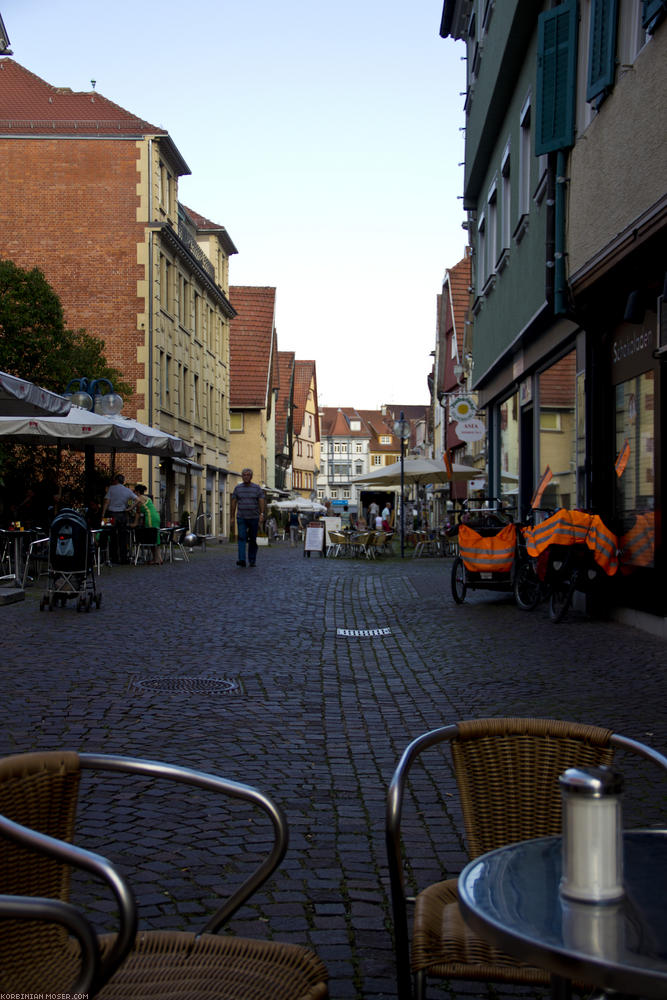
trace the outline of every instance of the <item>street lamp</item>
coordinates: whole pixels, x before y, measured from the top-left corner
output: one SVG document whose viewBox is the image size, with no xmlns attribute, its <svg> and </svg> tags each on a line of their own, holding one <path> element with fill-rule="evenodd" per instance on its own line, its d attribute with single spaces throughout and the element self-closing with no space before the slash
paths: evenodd
<svg viewBox="0 0 667 1000">
<path fill-rule="evenodd" d="M 70 380 L 63 395 L 71 400 L 72 404 L 97 413 L 108 416 L 115 416 L 121 412 L 123 405 L 123 399 L 114 389 L 113 385 L 109 379 L 103 378 L 90 380 L 84 377 Z"/>
<path fill-rule="evenodd" d="M 86 376 L 69 380 L 63 395 L 70 399 L 73 404 L 102 415 L 111 417 L 120 414 L 123 406 L 123 399 L 114 389 L 112 382 L 108 379 L 102 378 L 90 380 Z M 93 487 L 94 463 L 94 456 L 95 450 L 93 445 L 86 444 L 84 448 L 84 492 L 86 504 L 89 502 Z"/>
<path fill-rule="evenodd" d="M 404 486 L 404 443 L 410 436 L 410 424 L 409 420 L 404 419 L 404 412 L 401 411 L 399 420 L 395 421 L 393 426 L 394 432 L 400 439 L 400 474 L 401 504 L 400 519 L 401 541 L 401 558 L 404 558 L 405 534 Z"/>
</svg>

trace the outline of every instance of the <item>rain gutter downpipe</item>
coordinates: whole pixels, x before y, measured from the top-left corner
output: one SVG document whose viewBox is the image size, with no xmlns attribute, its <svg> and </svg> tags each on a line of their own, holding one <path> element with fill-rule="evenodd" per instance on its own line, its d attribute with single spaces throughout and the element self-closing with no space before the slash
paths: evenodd
<svg viewBox="0 0 667 1000">
<path fill-rule="evenodd" d="M 554 314 L 558 316 L 566 314 L 568 310 L 567 297 L 567 285 L 565 273 L 565 229 L 566 225 L 565 204 L 566 168 L 566 153 L 565 149 L 559 149 L 557 155 L 555 192 L 554 249 Z"/>
</svg>

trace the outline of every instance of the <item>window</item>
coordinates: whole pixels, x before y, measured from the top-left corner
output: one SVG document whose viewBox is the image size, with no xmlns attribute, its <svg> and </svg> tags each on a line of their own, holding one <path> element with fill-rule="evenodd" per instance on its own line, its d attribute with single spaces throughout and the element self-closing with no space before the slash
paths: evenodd
<svg viewBox="0 0 667 1000">
<path fill-rule="evenodd" d="M 350 429 L 351 431 L 355 431 L 357 432 L 361 430 L 361 425 L 359 420 L 350 420 Z"/>
<path fill-rule="evenodd" d="M 363 465 L 361 462 L 357 462 L 355 466 L 355 474 L 360 476 L 363 472 Z"/>
<path fill-rule="evenodd" d="M 348 489 L 343 489 L 343 499 L 349 499 L 350 497 L 350 490 Z"/>
<path fill-rule="evenodd" d="M 380 436 L 379 440 L 381 444 L 387 445 L 391 444 L 391 436 L 387 435 L 384 435 Z"/>
<path fill-rule="evenodd" d="M 333 499 L 337 499 L 338 497 L 338 490 L 336 489 L 332 489 L 331 492 L 331 498 Z"/>
<path fill-rule="evenodd" d="M 616 456 L 625 456 L 622 465 L 617 462 L 616 489 L 616 513 L 623 527 L 621 539 L 622 561 L 629 565 L 652 566 L 654 561 L 655 527 L 654 523 L 655 497 L 655 384 L 653 371 L 648 371 L 616 386 L 616 412 L 615 416 Z"/>
<path fill-rule="evenodd" d="M 373 455 L 372 460 L 372 464 L 376 466 L 378 466 L 382 465 L 382 456 L 380 455 Z"/>
<path fill-rule="evenodd" d="M 358 455 L 359 454 L 363 453 L 363 444 L 359 442 L 358 441 L 355 445 L 355 451 Z"/>
<path fill-rule="evenodd" d="M 477 238 L 477 280 L 478 284 L 477 293 L 481 295 L 487 279 L 487 249 L 486 220 L 483 214 L 479 220 Z"/>
<path fill-rule="evenodd" d="M 198 424 L 200 420 L 200 406 L 199 383 L 199 377 L 197 374 L 193 374 L 193 390 L 194 412 L 194 419 Z"/>
<path fill-rule="evenodd" d="M 617 0 L 591 0 L 590 15 L 587 84 L 586 101 L 599 103 L 613 86 L 615 73 L 617 18 Z"/>
<path fill-rule="evenodd" d="M 536 109 L 537 115 L 535 151 L 537 155 L 570 147 L 574 142 L 574 122 L 577 46 L 578 12 L 577 0 L 564 0 L 559 5 L 538 15 L 538 43 Z"/>
<path fill-rule="evenodd" d="M 190 374 L 189 369 L 185 366 L 183 366 L 182 373 L 182 404 L 181 413 L 187 420 L 191 419 L 191 397 Z"/>
<path fill-rule="evenodd" d="M 501 248 L 506 249 L 510 248 L 511 226 L 511 195 L 510 172 L 511 161 L 510 154 L 510 147 L 509 142 L 504 153 L 501 165 Z"/>
<path fill-rule="evenodd" d="M 172 274 L 173 268 L 171 263 L 164 254 L 160 254 L 160 305 L 165 311 L 172 312 L 173 308 Z"/>
<path fill-rule="evenodd" d="M 576 351 L 573 350 L 539 375 L 539 468 L 538 473 L 541 477 L 548 467 L 553 475 L 543 494 L 540 506 L 552 508 L 564 507 L 571 508 L 577 504 L 576 477 L 576 438 L 577 434 L 576 419 Z"/>
<path fill-rule="evenodd" d="M 519 165 L 519 218 L 528 215 L 530 207 L 530 178 L 531 156 L 531 109 L 530 98 L 528 98 L 523 107 L 520 118 Z"/>
<path fill-rule="evenodd" d="M 164 381 L 164 389 L 166 400 L 164 401 L 169 402 L 170 389 L 171 363 L 171 359 L 169 355 L 165 355 Z"/>
<path fill-rule="evenodd" d="M 488 194 L 487 203 L 487 261 L 486 272 L 489 277 L 495 273 L 498 252 L 497 237 L 497 184 L 495 179 Z"/>
<path fill-rule="evenodd" d="M 231 432 L 242 432 L 244 428 L 244 416 L 243 412 L 237 411 L 234 412 L 230 411 L 229 418 L 229 427 Z"/>
<path fill-rule="evenodd" d="M 202 297 L 197 293 L 194 294 L 194 334 L 197 339 L 201 339 L 202 329 Z"/>
<path fill-rule="evenodd" d="M 339 454 L 341 450 L 341 446 L 339 442 L 335 442 L 337 443 L 334 443 L 334 453 Z"/>
</svg>

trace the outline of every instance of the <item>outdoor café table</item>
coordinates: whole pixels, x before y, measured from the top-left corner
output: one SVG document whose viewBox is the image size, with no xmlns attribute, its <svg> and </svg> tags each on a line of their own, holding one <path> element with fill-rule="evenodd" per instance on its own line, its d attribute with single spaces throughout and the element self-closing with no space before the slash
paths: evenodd
<svg viewBox="0 0 667 1000">
<path fill-rule="evenodd" d="M 44 534 L 39 530 L 35 529 L 13 530 L 0 529 L 0 536 L 3 542 L 9 544 L 11 552 L 11 573 L 5 576 L 5 580 L 13 577 L 17 585 L 21 587 L 24 573 L 24 564 L 25 554 L 31 542 Z"/>
<path fill-rule="evenodd" d="M 467 865 L 458 879 L 460 906 L 465 920 L 477 934 L 521 961 L 547 969 L 552 974 L 552 997 L 570 997 L 570 979 L 584 982 L 634 997 L 667 998 L 667 830 L 643 830 L 624 833 L 624 899 L 615 903 L 574 902 L 559 895 L 561 872 L 561 837 L 543 838 L 516 843 L 482 855 Z"/>
</svg>

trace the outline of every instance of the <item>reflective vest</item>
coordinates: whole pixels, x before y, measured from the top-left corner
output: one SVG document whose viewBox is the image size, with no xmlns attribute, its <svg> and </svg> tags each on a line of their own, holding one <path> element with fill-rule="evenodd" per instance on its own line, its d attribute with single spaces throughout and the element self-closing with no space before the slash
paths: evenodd
<svg viewBox="0 0 667 1000">
<path fill-rule="evenodd" d="M 598 515 L 592 515 L 581 511 L 561 509 L 540 524 L 522 529 L 528 554 L 535 558 L 550 545 L 586 544 L 593 554 L 595 561 L 607 575 L 612 575 L 618 570 L 618 541 L 616 535 L 607 528 Z"/>
<path fill-rule="evenodd" d="M 645 514 L 638 514 L 632 528 L 619 539 L 621 571 L 625 573 L 631 572 L 631 566 L 649 566 L 653 565 L 655 536 L 654 517 L 653 511 Z"/>
<path fill-rule="evenodd" d="M 464 524 L 460 524 L 458 531 L 459 552 L 467 569 L 472 572 L 507 572 L 511 570 L 514 559 L 516 543 L 516 528 L 514 524 L 505 525 L 497 534 L 490 537 L 484 537 L 475 530 Z"/>
</svg>

